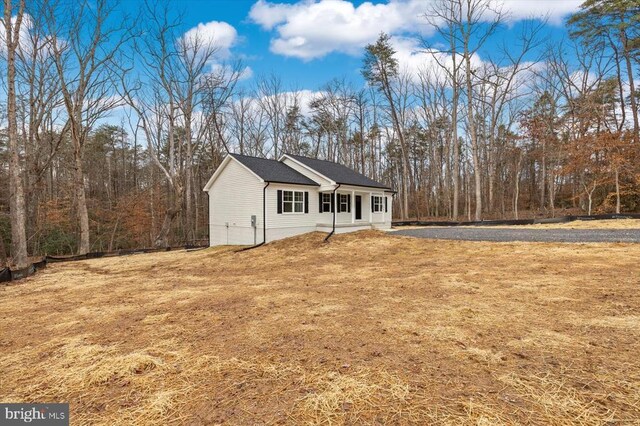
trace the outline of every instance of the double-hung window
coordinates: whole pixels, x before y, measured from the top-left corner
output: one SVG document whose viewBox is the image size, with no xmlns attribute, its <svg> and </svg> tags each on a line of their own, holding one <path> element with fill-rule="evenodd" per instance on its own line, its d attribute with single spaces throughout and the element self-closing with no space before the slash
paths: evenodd
<svg viewBox="0 0 640 426">
<path fill-rule="evenodd" d="M 375 212 L 384 212 L 384 198 L 381 196 L 372 196 L 372 211 Z"/>
<path fill-rule="evenodd" d="M 332 194 L 330 193 L 322 193 L 322 212 L 331 212 L 331 202 Z"/>
<path fill-rule="evenodd" d="M 338 211 L 341 212 L 349 212 L 349 195 L 347 194 L 339 194 L 339 204 L 340 206 Z"/>
<path fill-rule="evenodd" d="M 304 191 L 283 191 L 282 202 L 282 209 L 283 213 L 304 213 Z"/>
</svg>

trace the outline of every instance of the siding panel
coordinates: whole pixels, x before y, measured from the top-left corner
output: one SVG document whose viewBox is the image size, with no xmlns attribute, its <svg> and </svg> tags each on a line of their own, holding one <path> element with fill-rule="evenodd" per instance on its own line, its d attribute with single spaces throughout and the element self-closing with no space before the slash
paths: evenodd
<svg viewBox="0 0 640 426">
<path fill-rule="evenodd" d="M 209 207 L 210 245 L 249 245 L 254 244 L 254 230 L 251 226 L 251 215 L 257 215 L 257 227 L 255 231 L 255 241 L 262 242 L 262 199 L 263 183 L 254 175 L 236 161 L 232 159 L 226 166 L 213 184 L 209 191 Z"/>
</svg>

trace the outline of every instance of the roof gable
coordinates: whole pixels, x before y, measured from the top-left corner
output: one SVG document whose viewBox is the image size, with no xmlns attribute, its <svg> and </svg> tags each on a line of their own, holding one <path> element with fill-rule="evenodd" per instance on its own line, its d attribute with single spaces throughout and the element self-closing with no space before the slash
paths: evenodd
<svg viewBox="0 0 640 426">
<path fill-rule="evenodd" d="M 378 188 L 392 190 L 388 186 L 373 180 L 347 167 L 340 164 L 325 160 L 315 159 L 298 155 L 288 154 L 284 156 L 291 158 L 304 165 L 314 170 L 321 175 L 339 184 Z"/>
<path fill-rule="evenodd" d="M 266 182 L 319 186 L 319 184 L 286 165 L 276 160 L 267 159 L 237 154 L 228 154 L 247 168 Z"/>
</svg>

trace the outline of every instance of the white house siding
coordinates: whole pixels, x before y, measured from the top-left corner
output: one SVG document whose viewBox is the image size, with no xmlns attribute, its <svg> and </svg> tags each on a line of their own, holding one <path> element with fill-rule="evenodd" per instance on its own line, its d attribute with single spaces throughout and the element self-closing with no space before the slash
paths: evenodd
<svg viewBox="0 0 640 426">
<path fill-rule="evenodd" d="M 210 245 L 254 245 L 254 230 L 251 226 L 251 216 L 256 214 L 257 226 L 255 230 L 255 241 L 262 242 L 262 194 L 264 184 L 253 174 L 235 160 L 231 159 L 209 189 Z"/>
<path fill-rule="evenodd" d="M 271 183 L 267 189 L 267 242 L 305 233 L 316 231 L 316 225 L 321 222 L 332 221 L 331 213 L 319 213 L 319 194 L 317 186 L 292 185 Z M 309 213 L 277 213 L 277 190 L 287 190 L 308 192 L 309 202 Z"/>
<path fill-rule="evenodd" d="M 377 229 L 391 229 L 393 197 L 391 193 L 385 193 L 384 195 L 387 200 L 387 211 L 383 213 L 379 214 L 379 216 L 374 219 L 373 227 Z"/>
</svg>

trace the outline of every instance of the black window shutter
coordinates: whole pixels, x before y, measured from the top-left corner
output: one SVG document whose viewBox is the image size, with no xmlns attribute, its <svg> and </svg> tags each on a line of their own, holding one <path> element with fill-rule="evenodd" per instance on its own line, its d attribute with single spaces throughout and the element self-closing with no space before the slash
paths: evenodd
<svg viewBox="0 0 640 426">
<path fill-rule="evenodd" d="M 341 195 L 339 194 L 337 194 L 337 203 L 338 201 L 337 208 L 337 213 L 340 213 L 341 211 Z"/>
<path fill-rule="evenodd" d="M 374 196 L 371 196 L 371 212 L 374 212 Z"/>
<path fill-rule="evenodd" d="M 347 203 L 347 212 L 351 213 L 351 194 L 348 194 Z"/>
<path fill-rule="evenodd" d="M 306 190 L 304 193 L 304 213 L 309 213 L 309 194 Z"/>
<path fill-rule="evenodd" d="M 387 201 L 388 197 L 385 196 L 384 201 L 385 199 L 385 212 L 388 212 Z"/>
<path fill-rule="evenodd" d="M 335 207 L 335 198 L 334 194 L 331 194 L 331 211 L 333 214 Z"/>
<path fill-rule="evenodd" d="M 323 213 L 323 193 L 318 193 L 319 199 L 319 213 Z"/>
<path fill-rule="evenodd" d="M 282 213 L 282 190 L 277 190 L 277 213 L 280 214 Z"/>
</svg>

